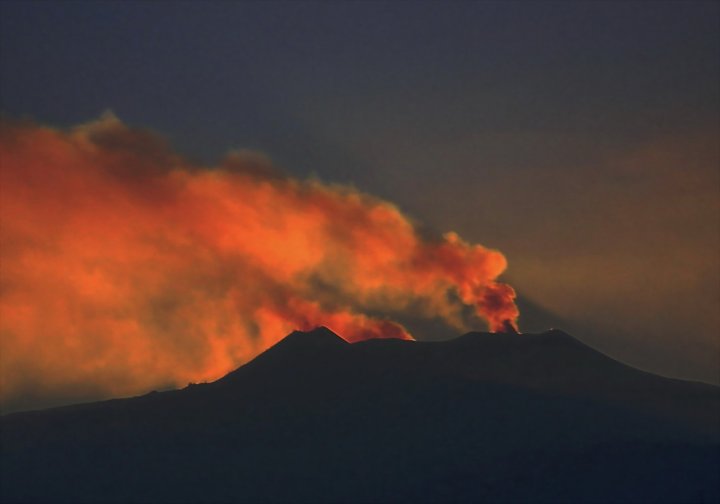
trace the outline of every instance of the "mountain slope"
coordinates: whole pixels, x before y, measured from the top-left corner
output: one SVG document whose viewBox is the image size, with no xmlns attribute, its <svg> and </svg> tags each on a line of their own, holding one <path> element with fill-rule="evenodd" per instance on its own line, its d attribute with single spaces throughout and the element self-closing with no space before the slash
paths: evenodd
<svg viewBox="0 0 720 504">
<path fill-rule="evenodd" d="M 308 333 L 295 332 L 262 355 L 217 382 L 134 398 L 5 416 L 1 420 L 0 496 L 3 501 L 225 502 L 230 501 L 376 502 L 393 501 L 604 501 L 608 500 L 713 501 L 720 497 L 718 427 L 720 393 L 717 387 L 668 379 L 635 370 L 601 355 L 558 330 L 532 336 L 472 333 L 447 342 L 424 343 L 394 340 L 372 340 L 351 345 L 324 327 Z"/>
</svg>

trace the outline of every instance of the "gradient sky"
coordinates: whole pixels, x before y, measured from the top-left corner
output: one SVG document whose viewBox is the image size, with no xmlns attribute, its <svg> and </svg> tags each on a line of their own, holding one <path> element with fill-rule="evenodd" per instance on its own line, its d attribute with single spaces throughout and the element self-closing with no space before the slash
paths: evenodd
<svg viewBox="0 0 720 504">
<path fill-rule="evenodd" d="M 61 127 L 83 123 L 110 109 L 128 125 L 147 127 L 164 134 L 178 151 L 204 162 L 218 161 L 230 148 L 259 150 L 293 175 L 349 184 L 389 200 L 437 233 L 453 229 L 466 239 L 503 251 L 510 263 L 506 277 L 533 307 L 519 322 L 524 329 L 543 329 L 548 320 L 571 331 L 576 337 L 624 362 L 666 375 L 720 382 L 720 150 L 720 5 L 716 2 L 120 2 L 5 2 L 0 3 L 0 96 L 3 115 Z"/>
</svg>

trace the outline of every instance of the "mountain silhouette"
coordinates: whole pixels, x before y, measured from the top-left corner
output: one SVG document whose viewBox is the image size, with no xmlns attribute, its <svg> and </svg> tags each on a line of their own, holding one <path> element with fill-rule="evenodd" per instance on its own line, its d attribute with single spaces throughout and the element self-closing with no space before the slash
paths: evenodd
<svg viewBox="0 0 720 504">
<path fill-rule="evenodd" d="M 605 502 L 610 501 L 717 502 L 720 497 L 720 387 L 659 377 L 616 362 L 557 329 L 537 334 L 470 333 L 446 342 L 420 342 L 386 339 L 349 343 L 325 327 L 308 332 L 295 332 L 247 364 L 215 382 L 130 398 L 1 416 L 0 493 L 1 502 Z"/>
</svg>

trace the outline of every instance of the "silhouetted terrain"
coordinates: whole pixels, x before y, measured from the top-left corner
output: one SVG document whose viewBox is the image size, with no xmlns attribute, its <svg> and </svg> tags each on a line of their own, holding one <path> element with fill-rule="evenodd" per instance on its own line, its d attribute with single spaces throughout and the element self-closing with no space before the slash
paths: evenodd
<svg viewBox="0 0 720 504">
<path fill-rule="evenodd" d="M 396 340 L 372 340 L 350 345 L 325 328 L 306 333 L 295 332 L 256 359 L 218 381 L 174 391 L 2 417 L 1 501 L 126 502 L 299 502 L 606 501 L 715 502 L 720 499 L 720 388 L 709 385 L 668 379 L 633 369 L 602 355 L 560 331 L 519 335 L 470 333 L 451 341 L 422 343 Z"/>
</svg>

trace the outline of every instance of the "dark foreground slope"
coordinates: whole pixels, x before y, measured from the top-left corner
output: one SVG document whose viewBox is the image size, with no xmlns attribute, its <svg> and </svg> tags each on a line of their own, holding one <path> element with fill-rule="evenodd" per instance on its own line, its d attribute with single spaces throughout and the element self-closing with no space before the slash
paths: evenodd
<svg viewBox="0 0 720 504">
<path fill-rule="evenodd" d="M 614 501 L 717 502 L 720 497 L 719 389 L 712 386 L 663 378 L 629 368 L 596 352 L 558 330 L 536 335 L 469 334 L 452 341 L 435 343 L 377 340 L 349 345 L 325 328 L 308 333 L 294 333 L 261 356 L 215 383 L 141 397 L 5 416 L 1 420 L 0 496 L 2 501 L 129 502 L 214 502 L 541 501 Z"/>
</svg>

